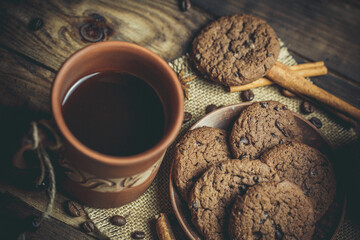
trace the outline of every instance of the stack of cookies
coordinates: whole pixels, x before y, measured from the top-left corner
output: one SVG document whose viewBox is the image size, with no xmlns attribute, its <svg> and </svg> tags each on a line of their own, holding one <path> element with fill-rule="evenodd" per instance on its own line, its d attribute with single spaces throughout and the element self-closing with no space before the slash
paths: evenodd
<svg viewBox="0 0 360 240">
<path fill-rule="evenodd" d="M 242 111 L 239 117 L 235 122 L 230 133 L 224 130 L 208 127 L 202 127 L 188 131 L 176 146 L 173 173 L 174 181 L 180 194 L 188 204 L 192 216 L 192 220 L 199 233 L 206 239 L 311 239 L 314 232 L 315 224 L 325 213 L 334 199 L 336 190 L 336 183 L 333 168 L 327 157 L 315 149 L 302 143 L 301 129 L 297 125 L 293 114 L 288 110 L 287 106 L 274 101 L 255 102 Z"/>
</svg>

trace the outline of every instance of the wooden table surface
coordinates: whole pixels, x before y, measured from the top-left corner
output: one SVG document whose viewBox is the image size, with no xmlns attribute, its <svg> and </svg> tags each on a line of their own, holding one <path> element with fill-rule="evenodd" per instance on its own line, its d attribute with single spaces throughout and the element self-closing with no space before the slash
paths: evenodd
<svg viewBox="0 0 360 240">
<path fill-rule="evenodd" d="M 0 239 L 8 239 L 16 234 L 22 219 L 31 213 L 39 213 L 48 199 L 43 191 L 26 190 L 28 185 L 23 182 L 22 174 L 12 169 L 10 163 L 13 152 L 17 149 L 22 135 L 26 130 L 26 123 L 33 120 L 50 117 L 50 89 L 55 76 L 62 63 L 74 52 L 90 44 L 81 37 L 78 29 L 85 23 L 102 21 L 105 28 L 104 41 L 115 40 L 133 42 L 150 49 L 168 61 L 175 59 L 188 52 L 191 47 L 191 41 L 203 26 L 220 16 L 245 13 L 253 14 L 267 20 L 299 62 L 324 61 L 330 70 L 327 76 L 312 78 L 315 84 L 359 108 L 360 106 L 360 2 L 356 0 L 332 0 L 324 1 L 304 0 L 300 1 L 276 0 L 191 0 L 192 8 L 185 12 L 181 11 L 179 1 L 169 0 L 128 1 L 124 0 L 53 0 L 45 1 L 37 0 L 0 0 L 0 138 L 2 162 L 0 173 Z M 27 234 L 29 239 L 91 239 L 95 238 L 79 231 L 79 225 L 85 218 L 69 218 L 64 213 L 62 205 L 67 198 L 58 193 L 52 217 L 46 220 L 36 232 Z M 35 17 L 41 19 L 43 24 L 33 25 Z"/>
</svg>

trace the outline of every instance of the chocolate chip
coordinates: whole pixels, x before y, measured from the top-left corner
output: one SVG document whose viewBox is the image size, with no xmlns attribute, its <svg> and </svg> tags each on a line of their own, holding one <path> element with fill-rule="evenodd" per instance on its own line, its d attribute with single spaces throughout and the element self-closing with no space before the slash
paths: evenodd
<svg viewBox="0 0 360 240">
<path fill-rule="evenodd" d="M 141 231 L 136 231 L 132 233 L 131 236 L 133 239 L 141 239 L 145 238 L 145 233 Z"/>
<path fill-rule="evenodd" d="M 83 212 L 81 205 L 78 203 L 74 201 L 70 201 L 70 200 L 65 203 L 67 213 L 71 216 L 76 217 L 77 217 L 81 216 L 82 210 Z"/>
<path fill-rule="evenodd" d="M 194 201 L 192 205 L 192 207 L 195 209 L 193 210 L 197 210 L 198 205 L 197 201 Z"/>
<path fill-rule="evenodd" d="M 240 195 L 244 195 L 247 191 L 248 188 L 247 185 L 242 184 L 242 185 L 239 186 L 240 194 Z"/>
<path fill-rule="evenodd" d="M 206 114 L 211 112 L 217 109 L 218 107 L 216 105 L 212 104 L 210 105 L 208 105 L 205 110 Z"/>
<path fill-rule="evenodd" d="M 31 19 L 28 25 L 28 28 L 33 31 L 36 31 L 42 28 L 43 24 L 43 20 L 39 18 L 35 18 Z"/>
<path fill-rule="evenodd" d="M 275 233 L 275 238 L 276 240 L 280 240 L 283 239 L 283 233 L 279 230 L 278 229 Z"/>
<path fill-rule="evenodd" d="M 309 120 L 316 128 L 320 129 L 322 127 L 322 123 L 321 120 L 315 117 L 313 117 Z"/>
<path fill-rule="evenodd" d="M 305 114 L 309 114 L 313 112 L 314 112 L 314 106 L 310 103 L 306 101 L 303 101 L 300 106 L 300 108 L 301 112 Z"/>
<path fill-rule="evenodd" d="M 247 137 L 243 136 L 240 138 L 240 143 L 243 143 L 245 145 L 249 145 L 249 141 Z"/>
<path fill-rule="evenodd" d="M 275 125 L 285 137 L 289 137 L 289 136 L 285 129 L 281 127 L 281 125 L 276 119 L 275 124 Z"/>
<path fill-rule="evenodd" d="M 286 105 L 282 106 L 283 111 L 284 110 L 287 110 L 288 109 Z"/>
<path fill-rule="evenodd" d="M 190 0 L 182 0 L 181 5 L 181 9 L 182 11 L 186 11 L 190 9 L 191 8 L 191 4 Z"/>
<path fill-rule="evenodd" d="M 185 123 L 191 120 L 192 118 L 192 114 L 188 112 L 184 112 L 184 118 L 183 123 Z"/>
<path fill-rule="evenodd" d="M 114 215 L 114 216 L 110 218 L 110 222 L 114 225 L 118 226 L 122 226 L 126 224 L 126 220 L 125 217 L 118 215 Z"/>
<path fill-rule="evenodd" d="M 246 102 L 247 101 L 252 101 L 254 98 L 254 94 L 252 90 L 247 90 L 242 92 L 241 93 L 241 99 Z"/>
<path fill-rule="evenodd" d="M 94 222 L 89 221 L 85 221 L 87 222 L 82 223 L 81 228 L 86 232 L 93 232 L 95 228 L 94 224 L 92 223 Z"/>
<path fill-rule="evenodd" d="M 235 71 L 234 76 L 238 78 L 239 76 L 240 75 L 236 72 Z"/>
<path fill-rule="evenodd" d="M 268 103 L 266 102 L 260 102 L 261 107 L 263 108 L 267 108 L 268 107 Z"/>
<path fill-rule="evenodd" d="M 83 40 L 90 42 L 98 42 L 104 39 L 104 34 L 103 30 L 99 28 L 96 24 L 92 23 L 86 23 L 82 25 L 79 30 L 80 36 L 81 36 Z"/>
<path fill-rule="evenodd" d="M 259 177 L 258 176 L 254 176 L 253 179 L 254 182 L 257 183 L 259 182 Z"/>
<path fill-rule="evenodd" d="M 282 95 L 290 98 L 294 98 L 296 95 L 290 91 L 286 89 L 281 89 L 281 93 Z"/>
<path fill-rule="evenodd" d="M 277 111 L 279 110 L 277 105 L 276 107 L 275 105 L 274 110 Z"/>
</svg>

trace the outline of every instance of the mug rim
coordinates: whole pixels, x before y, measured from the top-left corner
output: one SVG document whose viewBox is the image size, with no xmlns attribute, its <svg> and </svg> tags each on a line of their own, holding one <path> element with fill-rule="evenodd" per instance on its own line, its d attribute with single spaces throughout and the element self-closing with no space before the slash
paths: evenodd
<svg viewBox="0 0 360 240">
<path fill-rule="evenodd" d="M 89 157 L 89 159 L 97 161 L 107 165 L 116 166 L 133 165 L 148 161 L 150 159 L 164 152 L 175 139 L 180 130 L 183 121 L 184 109 L 184 98 L 183 91 L 177 76 L 174 71 L 165 60 L 150 50 L 137 44 L 120 41 L 108 41 L 91 44 L 77 51 L 68 58 L 63 64 L 57 74 L 53 83 L 51 93 L 51 106 L 54 119 L 61 133 L 64 137 L 72 146 L 83 154 Z M 138 154 L 127 156 L 112 156 L 98 152 L 88 147 L 75 137 L 66 124 L 62 113 L 61 100 L 59 100 L 62 84 L 65 80 L 65 75 L 68 70 L 71 69 L 72 65 L 79 60 L 86 54 L 93 51 L 97 51 L 101 47 L 107 47 L 132 49 L 133 50 L 147 55 L 154 63 L 158 65 L 170 76 L 169 79 L 175 88 L 174 95 L 179 103 L 174 110 L 176 113 L 175 121 L 169 123 L 168 129 L 160 140 L 152 147 Z"/>
</svg>

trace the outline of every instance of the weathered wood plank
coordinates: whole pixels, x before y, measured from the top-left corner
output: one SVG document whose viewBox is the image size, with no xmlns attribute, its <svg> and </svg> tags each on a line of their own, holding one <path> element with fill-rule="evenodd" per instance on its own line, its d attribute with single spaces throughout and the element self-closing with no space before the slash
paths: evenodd
<svg viewBox="0 0 360 240">
<path fill-rule="evenodd" d="M 324 76 L 314 77 L 310 77 L 313 83 L 327 91 L 348 102 L 358 108 L 360 108 L 360 83 L 349 81 L 338 76 L 334 73 L 330 72 Z M 292 55 L 298 63 L 303 63 L 308 62 L 307 59 L 304 59 L 298 56 L 291 52 Z"/>
<path fill-rule="evenodd" d="M 263 0 L 253 1 L 245 1 L 225 0 L 221 1 L 213 0 L 206 1 L 198 0 L 192 0 L 192 4 L 202 8 L 218 16 L 235 14 L 248 13 L 253 14 L 266 19 L 275 30 L 280 38 L 285 42 L 288 48 L 308 58 L 312 61 L 324 60 L 329 68 L 355 81 L 360 82 L 360 73 L 359 69 L 360 57 L 360 43 L 359 45 L 360 33 L 359 29 L 360 23 L 360 9 L 355 1 L 314 1 L 310 0 L 296 1 Z"/>
<path fill-rule="evenodd" d="M 34 214 L 38 216 L 40 212 L 23 202 L 18 198 L 14 197 L 7 193 L 0 193 L 0 239 L 17 239 L 19 234 L 25 226 L 24 220 L 28 216 Z M 51 217 L 49 217 L 43 221 L 39 228 L 35 232 L 27 231 L 26 234 L 26 239 L 47 239 L 66 240 L 95 239 L 94 237 L 84 233 L 66 224 Z"/>
<path fill-rule="evenodd" d="M 209 21 L 210 16 L 194 8 L 187 12 L 181 12 L 178 5 L 178 1 L 155 0 L 151 1 L 111 0 L 103 1 L 95 0 L 83 1 L 79 0 L 69 1 L 23 1 L 0 1 L 1 12 L 0 17 L 0 44 L 23 54 L 57 71 L 63 61 L 77 50 L 89 44 L 82 39 L 79 33 L 79 29 L 85 22 L 97 20 L 90 16 L 96 13 L 104 18 L 106 27 L 111 34 L 104 38 L 110 40 L 119 40 L 137 43 L 150 49 L 169 61 L 176 58 L 185 53 L 194 33 L 203 25 Z M 43 19 L 44 23 L 40 30 L 32 31 L 28 28 L 29 21 L 36 17 Z"/>
<path fill-rule="evenodd" d="M 54 72 L 52 72 L 32 62 L 5 49 L 0 48 L 0 101 L 2 105 L 17 107 L 26 107 L 32 110 L 50 112 L 50 90 L 52 82 L 55 76 Z"/>
</svg>

